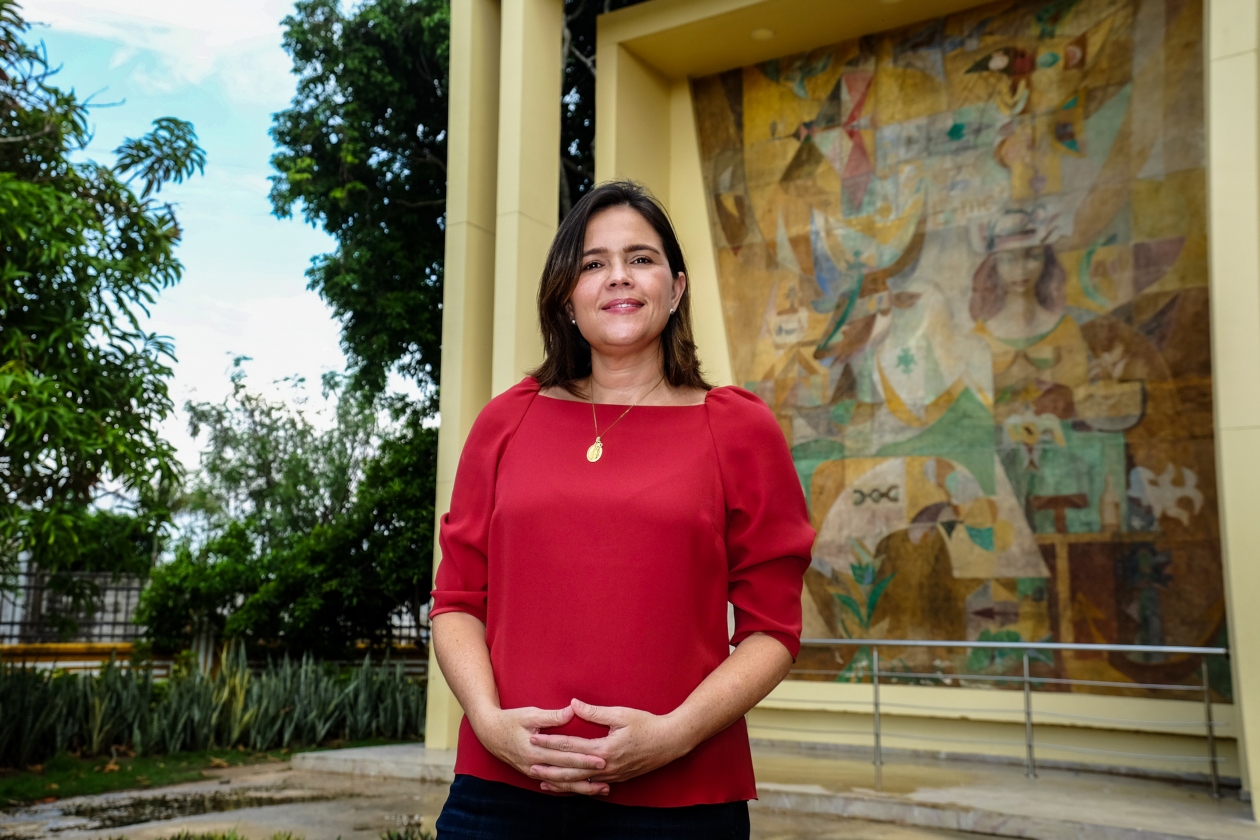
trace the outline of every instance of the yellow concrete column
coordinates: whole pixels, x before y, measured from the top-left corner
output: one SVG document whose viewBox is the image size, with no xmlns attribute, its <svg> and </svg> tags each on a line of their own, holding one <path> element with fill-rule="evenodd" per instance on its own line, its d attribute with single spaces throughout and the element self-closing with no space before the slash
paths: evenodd
<svg viewBox="0 0 1260 840">
<path fill-rule="evenodd" d="M 451 5 L 450 98 L 448 134 L 446 238 L 439 440 L 435 507 L 438 520 L 448 510 L 455 473 L 462 446 L 475 417 L 491 396 L 496 176 L 498 138 L 500 13 L 499 0 L 453 0 Z M 433 749 L 454 749 L 461 712 L 430 652 L 426 746 Z M 440 560 L 435 528 L 434 569 Z"/>
<path fill-rule="evenodd" d="M 563 0 L 502 0 L 497 206 L 495 264 L 494 337 L 492 389 L 497 395 L 517 382 L 526 370 L 537 365 L 542 358 L 536 303 L 537 286 L 557 223 L 559 208 L 560 103 L 563 63 L 562 58 Z"/>
<path fill-rule="evenodd" d="M 668 210 L 687 259 L 692 295 L 692 309 L 695 338 L 706 378 L 715 385 L 734 384 L 722 310 L 689 82 L 688 78 L 668 79 L 618 43 L 618 32 L 608 32 L 601 17 L 596 48 L 599 72 L 596 85 L 596 182 L 626 177 L 646 185 Z"/>
<path fill-rule="evenodd" d="M 1260 776 L 1260 614 L 1253 601 L 1260 588 L 1260 518 L 1255 510 L 1260 497 L 1260 51 L 1260 13 L 1255 0 L 1210 0 L 1207 11 L 1209 187 L 1212 329 L 1216 432 L 1223 552 L 1234 685 L 1240 761 L 1244 790 L 1252 791 Z"/>
</svg>

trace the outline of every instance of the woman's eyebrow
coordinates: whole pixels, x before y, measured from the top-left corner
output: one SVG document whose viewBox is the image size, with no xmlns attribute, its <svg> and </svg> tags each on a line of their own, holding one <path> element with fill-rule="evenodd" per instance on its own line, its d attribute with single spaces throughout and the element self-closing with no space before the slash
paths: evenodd
<svg viewBox="0 0 1260 840">
<path fill-rule="evenodd" d="M 645 244 L 633 244 L 623 248 L 626 253 L 638 251 L 647 251 L 660 255 L 660 250 L 651 245 Z M 595 255 L 599 255 L 608 253 L 609 249 L 602 247 L 599 247 L 585 250 L 582 255 L 584 257 Z"/>
</svg>

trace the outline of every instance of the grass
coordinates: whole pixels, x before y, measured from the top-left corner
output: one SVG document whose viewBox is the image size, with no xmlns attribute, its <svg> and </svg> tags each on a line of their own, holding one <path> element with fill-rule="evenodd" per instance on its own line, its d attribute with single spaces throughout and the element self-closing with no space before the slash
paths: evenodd
<svg viewBox="0 0 1260 840">
<path fill-rule="evenodd" d="M 129 789 L 144 789 L 203 779 L 206 771 L 218 768 L 287 760 L 287 755 L 278 751 L 271 753 L 255 753 L 223 749 L 180 753 L 152 757 L 78 758 L 65 754 L 58 755 L 38 769 L 32 768 L 26 772 L 0 771 L 0 807 Z"/>
<path fill-rule="evenodd" d="M 286 761 L 294 753 L 308 750 L 256 752 L 225 748 L 154 756 L 105 758 L 78 758 L 62 753 L 41 767 L 23 772 L 0 770 L 0 808 L 42 801 L 133 789 L 148 789 L 204 779 L 207 771 L 229 767 Z M 397 742 L 384 737 L 352 742 L 332 742 L 317 749 L 374 746 Z"/>
</svg>

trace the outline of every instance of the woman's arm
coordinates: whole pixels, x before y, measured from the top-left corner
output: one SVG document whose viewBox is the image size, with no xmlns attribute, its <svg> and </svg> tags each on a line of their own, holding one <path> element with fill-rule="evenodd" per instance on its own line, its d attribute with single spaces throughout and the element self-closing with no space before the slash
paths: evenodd
<svg viewBox="0 0 1260 840">
<path fill-rule="evenodd" d="M 545 765 L 570 772 L 575 780 L 567 789 L 579 793 L 600 795 L 608 792 L 608 784 L 586 781 L 589 776 L 605 767 L 604 759 L 574 751 L 560 751 L 533 744 L 530 739 L 542 729 L 562 725 L 572 719 L 574 711 L 570 705 L 553 711 L 529 707 L 505 710 L 501 709 L 485 635 L 485 625 L 477 618 L 464 612 L 447 612 L 432 618 L 432 637 L 439 666 L 481 743 L 493 754 L 522 773 L 532 775 L 531 767 Z"/>
<path fill-rule="evenodd" d="M 542 790 L 584 793 L 591 783 L 620 782 L 642 775 L 681 757 L 746 714 L 786 676 L 794 659 L 782 643 L 767 635 L 755 633 L 743 640 L 723 663 L 706 677 L 679 707 L 664 716 L 624 707 L 596 707 L 574 698 L 570 708 L 580 718 L 610 727 L 609 735 L 598 739 L 584 739 L 571 736 L 534 733 L 529 739 L 533 746 L 556 753 L 597 757 L 607 763 L 603 770 L 583 770 L 572 764 L 540 763 L 528 767 L 528 775 L 543 780 Z"/>
</svg>

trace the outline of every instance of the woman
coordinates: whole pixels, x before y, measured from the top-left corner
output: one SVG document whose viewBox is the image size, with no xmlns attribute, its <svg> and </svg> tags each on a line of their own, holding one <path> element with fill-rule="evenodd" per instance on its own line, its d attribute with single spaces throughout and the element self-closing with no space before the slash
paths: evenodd
<svg viewBox="0 0 1260 840">
<path fill-rule="evenodd" d="M 986 256 L 973 277 L 970 313 L 976 324 L 976 332 L 988 342 L 993 356 L 995 401 L 999 407 L 999 423 L 1008 415 L 1030 410 L 1067 419 L 1073 416 L 1073 389 L 1088 381 L 1088 349 L 1076 321 L 1065 313 L 1065 273 L 1049 243 L 1004 248 Z"/>
<path fill-rule="evenodd" d="M 641 186 L 607 183 L 586 194 L 563 222 L 551 247 L 538 296 L 545 360 L 530 376 L 486 405 L 468 436 L 440 537 L 442 556 L 434 592 L 433 637 L 439 665 L 466 714 L 461 726 L 455 782 L 437 827 L 441 838 L 748 837 L 747 800 L 756 796 L 744 714 L 786 675 L 799 648 L 801 584 L 814 536 L 785 439 L 765 404 L 743 389 L 710 387 L 701 376 L 691 331 L 687 278 L 681 249 L 666 215 Z M 727 600 L 734 604 L 735 634 L 728 632 Z"/>
</svg>

